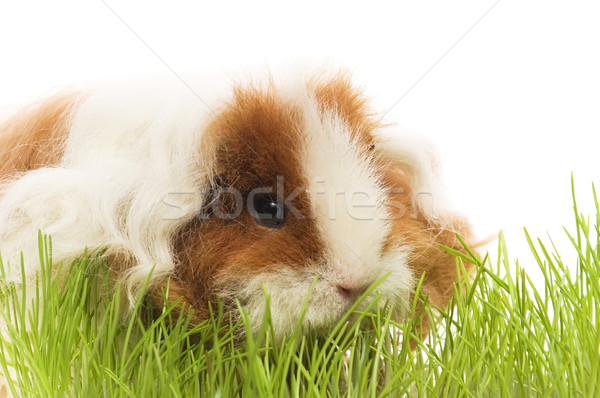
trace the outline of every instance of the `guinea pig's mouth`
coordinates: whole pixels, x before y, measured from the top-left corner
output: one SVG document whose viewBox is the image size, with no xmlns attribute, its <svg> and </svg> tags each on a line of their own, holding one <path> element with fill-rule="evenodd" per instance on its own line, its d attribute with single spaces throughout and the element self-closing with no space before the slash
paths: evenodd
<svg viewBox="0 0 600 398">
<path fill-rule="evenodd" d="M 250 296 L 238 296 L 232 300 L 231 297 L 227 299 L 229 303 L 226 307 L 231 308 L 238 305 L 250 321 L 253 331 L 259 330 L 265 319 L 269 319 L 278 338 L 290 335 L 296 330 L 323 335 L 332 331 L 339 323 L 343 321 L 353 324 L 365 317 L 365 313 L 375 313 L 378 303 L 374 294 L 366 294 L 359 296 L 350 295 L 334 286 L 317 284 L 311 289 L 306 289 L 300 295 L 298 286 L 280 291 L 276 291 L 265 289 Z M 239 317 L 239 309 L 235 309 L 237 313 Z"/>
</svg>

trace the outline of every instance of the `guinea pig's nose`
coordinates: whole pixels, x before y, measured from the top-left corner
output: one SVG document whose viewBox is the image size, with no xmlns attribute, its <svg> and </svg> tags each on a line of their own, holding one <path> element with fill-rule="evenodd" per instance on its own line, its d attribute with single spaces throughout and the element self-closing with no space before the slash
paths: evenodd
<svg viewBox="0 0 600 398">
<path fill-rule="evenodd" d="M 370 284 L 363 283 L 361 284 L 356 284 L 346 283 L 344 284 L 340 283 L 336 285 L 337 291 L 342 297 L 349 299 L 356 300 L 366 291 Z"/>
</svg>

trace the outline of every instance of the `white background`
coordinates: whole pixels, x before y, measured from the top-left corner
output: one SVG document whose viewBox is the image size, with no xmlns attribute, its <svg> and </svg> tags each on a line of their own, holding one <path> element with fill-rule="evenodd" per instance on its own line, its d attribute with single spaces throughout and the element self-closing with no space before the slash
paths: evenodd
<svg viewBox="0 0 600 398">
<path fill-rule="evenodd" d="M 386 118 L 429 137 L 436 144 L 444 170 L 444 177 L 456 206 L 469 216 L 482 238 L 505 231 L 511 257 L 519 257 L 522 265 L 531 264 L 523 233 L 523 225 L 535 236 L 544 236 L 548 231 L 560 247 L 568 247 L 561 226 L 573 226 L 569 176 L 574 172 L 580 202 L 585 212 L 591 212 L 591 182 L 600 183 L 599 151 L 600 121 L 600 3 L 596 1 L 497 1 L 445 2 L 413 1 L 313 2 L 147 1 L 3 1 L 0 5 L 0 103 L 4 108 L 30 100 L 54 88 L 124 75 L 159 71 L 181 73 L 198 67 L 219 68 L 236 71 L 248 65 L 272 65 L 299 60 L 331 60 L 355 71 L 356 81 L 366 88 L 380 111 L 390 110 Z"/>
</svg>

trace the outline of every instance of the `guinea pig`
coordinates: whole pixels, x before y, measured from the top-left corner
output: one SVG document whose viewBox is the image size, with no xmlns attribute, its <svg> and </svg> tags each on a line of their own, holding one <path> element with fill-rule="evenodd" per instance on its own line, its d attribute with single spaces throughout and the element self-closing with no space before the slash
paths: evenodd
<svg viewBox="0 0 600 398">
<path fill-rule="evenodd" d="M 352 84 L 349 73 L 320 71 L 242 80 L 217 79 L 210 75 L 181 80 L 119 82 L 78 91 L 61 92 L 17 112 L 0 124 L 0 249 L 8 282 L 22 281 L 20 257 L 23 252 L 25 279 L 30 281 L 39 271 L 38 230 L 53 237 L 53 261 L 67 265 L 86 251 L 103 249 L 113 272 L 126 289 L 132 306 L 150 273 L 150 288 L 145 296 L 149 303 L 159 302 L 168 283 L 168 301 L 180 300 L 193 309 L 196 321 L 209 317 L 209 305 L 220 299 L 229 311 L 236 312 L 236 301 L 247 312 L 253 328 L 259 327 L 265 315 L 265 292 L 269 295 L 272 321 L 276 336 L 286 336 L 296 327 L 304 301 L 308 303 L 302 326 L 318 333 L 329 331 L 363 295 L 362 309 L 377 295 L 393 309 L 397 321 L 409 316 L 417 281 L 424 275 L 423 291 L 435 305 L 444 305 L 451 296 L 456 275 L 455 258 L 439 246 L 461 249 L 456 233 L 469 240 L 471 234 L 468 222 L 447 204 L 433 151 L 425 141 L 380 120 L 362 91 Z"/>
</svg>

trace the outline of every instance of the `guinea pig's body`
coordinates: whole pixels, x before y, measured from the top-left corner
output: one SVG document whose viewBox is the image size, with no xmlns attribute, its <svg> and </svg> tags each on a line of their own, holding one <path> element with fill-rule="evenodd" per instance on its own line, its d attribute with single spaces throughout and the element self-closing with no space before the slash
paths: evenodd
<svg viewBox="0 0 600 398">
<path fill-rule="evenodd" d="M 35 276 L 39 268 L 37 241 L 38 230 L 53 237 L 53 261 L 67 264 L 87 250 L 105 249 L 114 272 L 134 298 L 151 271 L 151 295 L 160 296 L 160 288 L 169 282 L 169 301 L 180 298 L 194 309 L 198 320 L 208 317 L 208 304 L 220 297 L 231 309 L 237 299 L 249 314 L 254 327 L 260 324 L 265 312 L 265 289 L 269 296 L 274 329 L 280 337 L 292 331 L 313 283 L 304 325 L 318 331 L 328 331 L 372 284 L 381 281 L 367 301 L 377 293 L 395 309 L 398 318 L 406 316 L 417 279 L 425 272 L 424 290 L 437 305 L 448 300 L 455 277 L 454 259 L 438 246 L 459 247 L 454 232 L 469 235 L 467 224 L 445 208 L 428 146 L 388 126 L 381 126 L 360 92 L 351 86 L 345 74 L 320 73 L 278 80 L 272 77 L 256 83 L 217 84 L 211 79 L 188 83 L 126 84 L 55 96 L 17 114 L 0 126 L 0 249 L 8 280 L 21 281 L 20 252 L 24 253 L 26 276 Z"/>
</svg>

